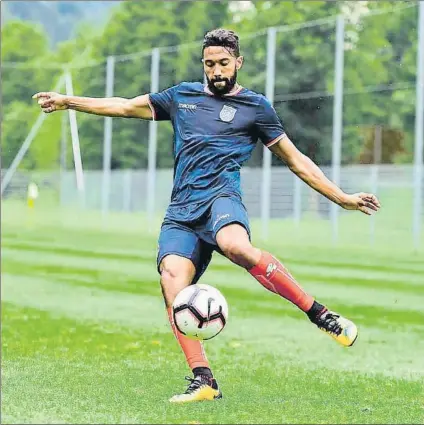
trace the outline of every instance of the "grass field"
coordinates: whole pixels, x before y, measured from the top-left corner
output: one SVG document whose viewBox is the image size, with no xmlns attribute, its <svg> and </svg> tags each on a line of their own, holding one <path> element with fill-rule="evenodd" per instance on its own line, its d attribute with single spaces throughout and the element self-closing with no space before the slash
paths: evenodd
<svg viewBox="0 0 424 425">
<path fill-rule="evenodd" d="M 27 212 L 24 206 L 4 204 L 2 214 L 2 423 L 208 423 L 212 424 L 271 423 L 424 423 L 424 254 L 398 250 L 395 241 L 377 249 L 343 246 L 336 248 L 301 245 L 304 235 L 295 241 L 274 227 L 272 241 L 262 245 L 279 257 L 307 289 L 321 301 L 357 322 L 361 333 L 353 349 L 344 349 L 309 323 L 294 306 L 265 290 L 246 273 L 216 254 L 202 282 L 217 286 L 228 299 L 230 310 L 229 322 L 223 333 L 206 344 L 208 356 L 224 394 L 220 402 L 174 406 L 167 399 L 185 388 L 184 376 L 190 374 L 167 322 L 155 267 L 157 226 L 148 233 L 141 216 L 114 216 L 105 221 L 95 214 L 76 215 L 42 211 Z"/>
</svg>

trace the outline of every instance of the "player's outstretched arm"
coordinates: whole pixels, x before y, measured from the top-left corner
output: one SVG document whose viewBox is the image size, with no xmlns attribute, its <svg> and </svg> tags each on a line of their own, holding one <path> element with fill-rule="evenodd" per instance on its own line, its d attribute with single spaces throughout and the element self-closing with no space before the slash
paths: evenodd
<svg viewBox="0 0 424 425">
<path fill-rule="evenodd" d="M 152 119 L 152 112 L 149 103 L 149 95 L 147 94 L 130 99 L 117 97 L 107 98 L 96 98 L 65 95 L 53 92 L 41 92 L 34 94 L 33 99 L 37 99 L 42 111 L 46 113 L 69 109 L 73 109 L 80 112 L 104 116 L 133 118 L 148 119 Z"/>
<path fill-rule="evenodd" d="M 286 135 L 281 140 L 270 147 L 271 151 L 288 165 L 291 171 L 295 173 L 300 178 L 311 187 L 332 201 L 344 208 L 350 210 L 358 210 L 368 215 L 372 215 L 372 211 L 378 211 L 380 207 L 380 203 L 375 195 L 367 193 L 348 194 L 343 191 L 326 177 L 320 168 L 309 158 L 300 152 L 294 145 Z"/>
</svg>

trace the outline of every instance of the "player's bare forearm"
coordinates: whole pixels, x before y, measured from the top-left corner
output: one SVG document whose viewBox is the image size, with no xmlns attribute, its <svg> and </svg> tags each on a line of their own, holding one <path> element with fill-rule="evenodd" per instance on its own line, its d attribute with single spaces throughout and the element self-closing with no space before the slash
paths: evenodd
<svg viewBox="0 0 424 425">
<path fill-rule="evenodd" d="M 309 158 L 301 153 L 301 157 L 288 166 L 293 172 L 307 184 L 318 192 L 337 204 L 343 206 L 346 200 L 347 194 L 340 188 L 325 176 L 322 170 Z"/>
<path fill-rule="evenodd" d="M 65 103 L 67 108 L 86 113 L 104 116 L 119 117 L 127 117 L 126 104 L 128 99 L 116 97 L 110 98 L 96 98 L 73 96 L 65 96 Z"/>
<path fill-rule="evenodd" d="M 129 99 L 117 97 L 103 98 L 97 98 L 74 96 L 68 96 L 53 92 L 41 92 L 34 95 L 33 98 L 38 99 L 38 103 L 44 113 L 49 113 L 60 110 L 71 109 L 81 112 L 103 116 L 148 119 L 152 119 L 152 112 L 149 103 L 149 95 L 144 95 Z"/>
<path fill-rule="evenodd" d="M 293 172 L 307 184 L 318 192 L 337 204 L 346 209 L 353 210 L 358 210 L 368 215 L 373 211 L 378 211 L 380 207 L 380 203 L 375 195 L 361 192 L 354 194 L 348 194 L 327 178 L 321 169 L 309 158 L 300 152 L 285 134 L 278 142 L 271 146 L 271 151 L 288 165 L 291 171 Z"/>
</svg>

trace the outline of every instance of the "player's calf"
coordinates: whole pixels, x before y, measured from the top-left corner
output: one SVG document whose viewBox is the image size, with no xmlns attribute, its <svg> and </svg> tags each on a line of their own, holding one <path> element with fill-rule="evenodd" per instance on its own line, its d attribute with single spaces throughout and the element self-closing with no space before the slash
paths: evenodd
<svg viewBox="0 0 424 425">
<path fill-rule="evenodd" d="M 322 330 L 344 346 L 351 346 L 356 340 L 358 332 L 354 323 L 336 313 L 330 311 L 307 293 L 303 289 L 280 261 L 270 254 L 253 247 L 250 243 L 247 232 L 242 226 L 235 224 L 222 228 L 217 235 L 217 241 L 224 254 L 233 262 L 247 269 L 252 276 L 263 286 L 270 291 L 281 296 L 291 302 L 308 315 L 309 319 Z"/>
<path fill-rule="evenodd" d="M 267 289 L 281 296 L 290 301 L 297 306 L 308 315 L 309 319 L 323 331 L 329 335 L 343 346 L 351 346 L 356 340 L 358 333 L 356 325 L 352 322 L 336 313 L 330 311 L 323 305 L 316 301 L 301 288 L 294 278 L 282 264 L 277 259 L 267 252 L 262 252 L 261 260 L 248 272 Z"/>
<path fill-rule="evenodd" d="M 314 301 L 313 297 L 306 293 L 279 260 L 270 254 L 262 250 L 260 259 L 255 266 L 248 270 L 251 275 L 268 290 L 281 296 L 293 303 L 303 311 L 307 312 L 312 308 Z"/>
<path fill-rule="evenodd" d="M 195 269 L 193 263 L 186 258 L 172 254 L 164 257 L 160 263 L 159 269 L 161 274 L 161 285 L 163 294 L 167 308 L 168 316 L 173 333 L 185 356 L 188 365 L 195 373 L 200 370 L 206 375 L 211 374 L 209 365 L 203 345 L 200 341 L 193 340 L 186 337 L 177 330 L 173 320 L 172 309 L 172 304 L 177 294 L 191 283 L 195 274 Z"/>
<path fill-rule="evenodd" d="M 303 291 L 301 287 L 287 270 L 277 259 L 267 252 L 259 250 L 251 245 L 246 229 L 238 224 L 232 224 L 221 229 L 217 234 L 217 243 L 225 256 L 235 263 L 247 269 L 252 276 L 267 289 L 287 299 L 306 312 L 312 307 L 314 301 L 312 297 Z"/>
</svg>

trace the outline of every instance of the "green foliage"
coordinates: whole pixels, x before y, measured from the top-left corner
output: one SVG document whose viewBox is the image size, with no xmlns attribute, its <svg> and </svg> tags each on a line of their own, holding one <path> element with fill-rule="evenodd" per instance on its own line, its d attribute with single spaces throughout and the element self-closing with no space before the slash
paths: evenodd
<svg viewBox="0 0 424 425">
<path fill-rule="evenodd" d="M 34 108 L 20 101 L 15 101 L 11 103 L 4 109 L 2 119 L 2 166 L 6 168 L 10 165 L 29 131 L 31 121 L 35 119 L 37 112 Z M 28 161 L 27 157 L 24 161 Z"/>
<path fill-rule="evenodd" d="M 2 139 L 3 143 L 2 156 L 3 167 L 8 167 L 28 134 L 39 113 L 38 109 L 34 107 L 34 103 L 31 99 L 32 95 L 42 87 L 46 90 L 52 89 L 59 75 L 58 70 L 43 68 L 39 65 L 45 61 L 49 54 L 47 37 L 40 26 L 18 21 L 10 21 L 2 30 L 2 61 L 15 64 L 14 66 L 2 69 L 2 104 L 3 108 L 2 123 Z M 32 147 L 22 162 L 21 167 L 26 168 L 50 168 L 56 159 L 57 151 L 56 147 L 60 131 L 57 118 L 49 117 L 47 122 L 34 141 Z M 33 68 L 20 66 L 33 64 Z"/>
<path fill-rule="evenodd" d="M 344 160 L 358 160 L 359 156 L 352 156 L 353 150 L 349 148 L 362 139 L 361 134 L 363 126 L 381 125 L 389 130 L 397 129 L 403 133 L 402 137 L 406 142 L 405 146 L 407 150 L 404 159 L 412 160 L 412 152 L 413 132 L 415 117 L 415 83 L 417 36 L 417 8 L 412 8 L 389 14 L 383 14 L 364 18 L 364 24 L 358 29 L 358 40 L 354 48 L 347 50 L 345 54 L 345 83 L 346 91 L 352 91 L 356 94 L 345 96 L 344 103 L 345 130 L 344 137 Z M 392 90 L 363 92 L 366 87 L 388 86 L 401 83 L 406 85 L 406 89 Z M 396 139 L 386 141 L 389 145 L 397 143 Z"/>
<path fill-rule="evenodd" d="M 246 61 L 238 76 L 242 85 L 265 94 L 267 34 L 248 35 L 271 26 L 292 25 L 337 15 L 347 3 L 323 2 L 292 2 L 258 1 L 247 11 L 234 11 L 224 2 L 147 2 L 122 2 L 114 11 L 101 33 L 95 27 L 80 23 L 74 40 L 60 43 L 55 51 L 49 50 L 47 36 L 40 26 L 11 20 L 3 28 L 2 60 L 31 64 L 38 63 L 41 67 L 32 69 L 3 69 L 3 97 L 4 117 L 17 115 L 22 106 L 22 117 L 27 115 L 26 105 L 31 105 L 31 96 L 35 91 L 51 89 L 61 71 L 43 68 L 44 64 L 71 62 L 75 65 L 86 65 L 91 61 L 98 61 L 98 65 L 73 70 L 74 93 L 78 95 L 101 97 L 105 95 L 105 62 L 107 56 L 146 52 L 142 55 L 120 58 L 115 65 L 114 96 L 133 97 L 150 91 L 151 48 L 157 47 L 180 46 L 161 51 L 160 70 L 160 91 L 182 81 L 203 81 L 200 41 L 207 30 L 222 26 L 237 30 L 241 36 L 241 49 Z M 365 13 L 357 21 L 347 12 L 346 33 L 344 77 L 343 146 L 342 160 L 346 163 L 358 162 L 365 142 L 360 130 L 366 126 L 380 125 L 401 131 L 404 142 L 401 161 L 410 161 L 412 156 L 415 103 L 414 85 L 416 68 L 417 8 L 413 7 L 399 11 L 369 16 Z M 282 119 L 288 133 L 300 149 L 320 164 L 328 164 L 331 159 L 334 78 L 335 22 L 330 22 L 305 28 L 279 32 L 277 36 L 275 107 Z M 145 168 L 147 161 L 148 121 L 113 119 L 113 168 Z M 78 114 L 84 164 L 86 168 L 101 169 L 104 126 L 103 118 Z M 158 167 L 172 167 L 172 126 L 168 123 L 159 123 Z M 17 149 L 25 126 L 13 131 L 16 122 L 2 122 L 8 149 Z M 58 145 L 59 132 L 54 128 L 56 124 L 50 116 L 44 125 L 54 144 Z M 369 11 L 397 7 L 389 2 L 368 2 Z M 258 148 L 250 164 L 260 165 L 262 151 Z M 393 84 L 405 85 L 395 90 L 386 89 Z M 3 153 L 4 158 L 13 154 Z"/>
<path fill-rule="evenodd" d="M 151 57 L 150 52 L 153 47 L 174 46 L 200 39 L 211 26 L 219 26 L 226 17 L 226 5 L 212 5 L 206 2 L 192 2 L 124 2 L 108 22 L 102 35 L 93 41 L 93 58 L 100 60 L 110 55 L 130 54 L 145 50 L 146 56 L 116 62 L 114 92 L 117 97 L 133 97 L 150 91 L 150 77 Z M 113 168 L 138 168 L 147 166 L 147 157 L 148 123 L 143 121 L 114 119 L 113 124 L 113 138 L 112 164 Z M 160 89 L 166 88 L 185 80 L 202 80 L 201 48 L 199 44 L 193 48 L 184 47 L 170 53 L 162 53 L 160 64 Z M 103 121 L 85 117 L 78 120 L 84 138 L 81 142 L 85 162 L 89 168 L 100 168 L 102 163 L 102 153 Z M 92 96 L 104 96 L 105 84 L 104 64 L 102 67 L 87 68 L 73 73 L 76 84 L 76 93 Z M 169 167 L 173 165 L 172 150 L 172 127 L 166 123 L 161 123 L 159 131 L 158 152 L 158 167 Z M 192 18 L 185 19 L 186 15 Z"/>
<path fill-rule="evenodd" d="M 119 2 L 101 1 L 86 1 L 82 2 L 74 1 L 38 1 L 29 0 L 25 1 L 2 1 L 2 26 L 11 20 L 17 19 L 32 23 L 36 22 L 43 26 L 50 40 L 50 44 L 54 45 L 75 36 L 79 22 L 86 21 L 90 23 L 90 26 L 99 27 L 103 24 L 111 9 L 116 6 Z"/>
<path fill-rule="evenodd" d="M 5 169 L 9 166 L 29 132 L 39 113 L 40 112 L 31 105 L 18 101 L 14 101 L 5 108 L 2 124 L 2 162 Z M 57 164 L 59 156 L 59 146 L 58 142 L 60 138 L 61 128 L 61 116 L 59 114 L 50 116 L 48 125 L 43 126 L 40 130 L 27 153 L 24 157 L 20 166 L 23 169 L 34 169 L 45 170 L 54 168 Z"/>
<path fill-rule="evenodd" d="M 1 57 L 2 61 L 17 62 L 30 61 L 41 57 L 46 53 L 48 45 L 45 34 L 39 25 L 28 24 L 20 21 L 11 21 L 2 29 L 2 44 Z"/>
<path fill-rule="evenodd" d="M 43 126 L 38 133 L 33 142 L 28 152 L 27 156 L 31 159 L 33 164 L 31 168 L 40 170 L 57 169 L 59 162 L 59 151 L 61 132 L 61 124 L 62 118 L 61 114 L 53 114 L 48 117 L 48 126 Z"/>
<path fill-rule="evenodd" d="M 11 21 L 2 30 L 2 41 L 1 58 L 2 62 L 22 63 L 26 64 L 31 63 L 41 62 L 48 51 L 48 43 L 46 35 L 40 26 L 17 21 Z M 38 69 L 2 68 L 2 78 L 4 82 L 2 89 L 2 99 L 4 106 L 16 100 L 24 102 L 28 102 L 28 97 L 32 96 L 34 88 L 42 84 L 46 84 L 48 80 L 44 79 L 45 71 Z"/>
</svg>

